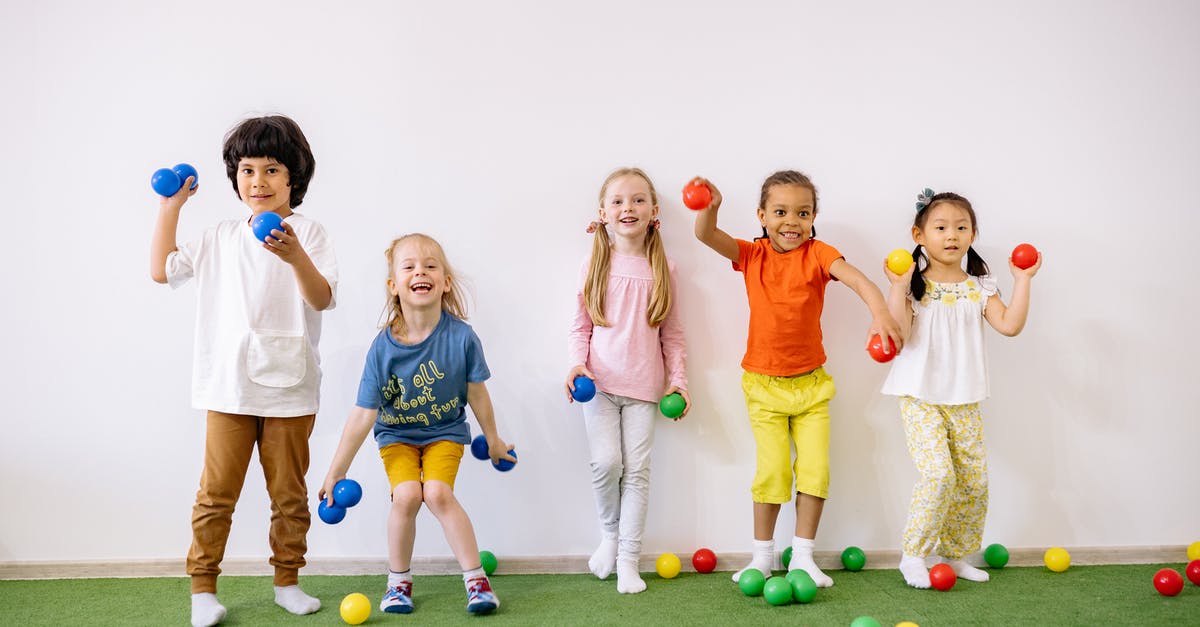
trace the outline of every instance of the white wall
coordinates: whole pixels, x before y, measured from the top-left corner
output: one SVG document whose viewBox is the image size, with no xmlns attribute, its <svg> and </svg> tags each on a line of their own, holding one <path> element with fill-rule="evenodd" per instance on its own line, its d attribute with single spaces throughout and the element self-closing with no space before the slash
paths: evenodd
<svg viewBox="0 0 1200 627">
<path fill-rule="evenodd" d="M 993 398 L 985 403 L 992 491 L 986 539 L 1017 547 L 1171 545 L 1200 538 L 1195 461 L 1200 430 L 1196 407 L 1194 237 L 1199 222 L 1194 187 L 1200 167 L 1200 5 L 1190 2 L 1011 2 L 986 6 L 948 1 L 907 3 L 532 2 L 407 3 L 81 2 L 6 3 L 0 10 L 0 204 L 3 208 L 0 431 L 0 561 L 178 558 L 185 554 L 203 444 L 203 414 L 188 407 L 194 290 L 160 287 L 147 277 L 148 242 L 157 204 L 147 180 L 154 169 L 187 160 L 199 167 L 202 191 L 186 206 L 180 239 L 244 211 L 224 178 L 219 153 L 223 133 L 246 115 L 283 111 L 305 128 L 319 163 L 303 210 L 329 228 L 341 263 L 339 306 L 325 317 L 323 406 L 312 441 L 311 487 L 322 479 L 348 409 L 383 300 L 384 247 L 394 234 L 423 230 L 442 240 L 453 263 L 474 282 L 473 322 L 495 375 L 489 383 L 504 437 L 518 444 L 521 465 L 504 476 L 468 457 L 457 488 L 485 547 L 506 555 L 585 555 L 597 539 L 579 408 L 564 403 L 565 343 L 576 269 L 592 241 L 584 232 L 603 176 L 619 165 L 643 166 L 660 186 L 666 247 L 678 264 L 695 410 L 684 422 L 659 425 L 645 551 L 749 550 L 753 447 L 738 383 L 748 315 L 740 275 L 694 239 L 677 190 L 695 173 L 713 178 L 726 195 L 720 226 L 739 237 L 755 236 L 757 187 L 776 168 L 810 172 L 822 192 L 818 232 L 883 286 L 882 256 L 909 241 L 912 201 L 920 187 L 959 191 L 973 200 L 981 219 L 979 249 L 1010 289 L 1004 258 L 1018 241 L 1031 241 L 1046 253 L 1025 332 L 1013 340 L 990 334 Z M 868 314 L 849 289 L 833 284 L 824 317 L 828 365 L 840 388 L 833 405 L 832 484 L 818 546 L 897 549 L 913 479 L 894 400 L 877 394 L 886 370 L 861 352 Z M 367 499 L 336 528 L 314 522 L 310 557 L 382 557 L 387 485 L 370 441 L 350 471 L 367 490 Z M 260 473 L 251 470 L 226 556 L 264 556 L 268 509 Z M 417 555 L 450 555 L 435 520 L 421 515 Z M 790 537 L 791 514 L 783 515 L 777 538 Z"/>
</svg>

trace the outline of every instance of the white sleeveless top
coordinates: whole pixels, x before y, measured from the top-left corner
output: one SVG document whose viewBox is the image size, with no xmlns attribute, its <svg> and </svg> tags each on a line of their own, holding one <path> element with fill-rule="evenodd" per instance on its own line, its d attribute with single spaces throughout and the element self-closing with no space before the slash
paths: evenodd
<svg viewBox="0 0 1200 627">
<path fill-rule="evenodd" d="M 914 397 L 931 404 L 958 405 L 978 402 L 987 398 L 989 394 L 983 326 L 983 313 L 988 297 L 998 293 L 996 281 L 990 275 L 982 277 L 970 276 L 960 283 L 939 283 L 926 281 L 926 293 L 919 303 L 910 299 L 915 317 L 909 339 L 893 361 L 891 370 L 881 389 L 882 394 Z"/>
</svg>

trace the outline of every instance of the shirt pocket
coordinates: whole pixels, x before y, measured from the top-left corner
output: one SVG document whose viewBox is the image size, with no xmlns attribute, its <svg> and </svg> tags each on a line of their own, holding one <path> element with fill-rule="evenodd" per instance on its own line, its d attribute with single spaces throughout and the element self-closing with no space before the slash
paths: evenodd
<svg viewBox="0 0 1200 627">
<path fill-rule="evenodd" d="M 265 331 L 255 329 L 250 332 L 246 341 L 245 361 L 247 377 L 255 383 L 263 386 L 277 388 L 286 388 L 294 386 L 303 380 L 306 373 L 307 351 L 307 342 L 305 336 L 279 331 Z"/>
</svg>

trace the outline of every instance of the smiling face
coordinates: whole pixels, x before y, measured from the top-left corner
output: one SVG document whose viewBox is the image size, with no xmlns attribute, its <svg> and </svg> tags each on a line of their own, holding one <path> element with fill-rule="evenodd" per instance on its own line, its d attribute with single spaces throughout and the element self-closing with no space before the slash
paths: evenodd
<svg viewBox="0 0 1200 627">
<path fill-rule="evenodd" d="M 291 192 L 289 171 L 286 166 L 271 157 L 247 157 L 239 160 L 236 178 L 239 195 L 243 201 L 252 211 L 256 215 L 266 212 L 274 212 L 286 218 L 291 214 L 290 203 Z"/>
<path fill-rule="evenodd" d="M 764 206 L 758 209 L 758 217 L 766 232 L 773 249 L 779 252 L 787 252 L 797 249 L 806 241 L 811 238 L 816 214 L 815 199 L 812 190 L 804 186 L 793 184 L 780 184 L 771 186 L 767 192 Z"/>
<path fill-rule="evenodd" d="M 940 201 L 925 210 L 927 214 L 923 225 L 913 227 L 913 235 L 914 241 L 924 247 L 926 253 L 935 264 L 955 268 L 960 267 L 962 260 L 975 238 L 975 230 L 970 212 L 964 207 L 952 201 Z"/>
<path fill-rule="evenodd" d="M 450 277 L 447 270 L 447 265 L 440 248 L 416 236 L 399 241 L 393 249 L 391 272 L 387 282 L 389 293 L 398 297 L 405 310 L 441 308 L 443 296 L 450 291 Z"/>
<path fill-rule="evenodd" d="M 599 214 L 601 220 L 607 222 L 614 237 L 625 239 L 637 243 L 644 242 L 647 230 L 657 215 L 658 209 L 650 186 L 646 179 L 635 174 L 627 174 L 611 181 L 605 189 Z"/>
</svg>

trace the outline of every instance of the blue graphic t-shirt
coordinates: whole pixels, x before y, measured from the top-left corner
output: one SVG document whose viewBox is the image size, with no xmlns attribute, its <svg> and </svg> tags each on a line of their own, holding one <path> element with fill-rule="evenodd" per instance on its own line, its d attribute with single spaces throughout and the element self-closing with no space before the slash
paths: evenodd
<svg viewBox="0 0 1200 627">
<path fill-rule="evenodd" d="M 468 324 L 455 316 L 443 312 L 438 324 L 428 338 L 416 345 L 404 345 L 397 342 L 388 328 L 383 329 L 374 340 L 367 356 L 356 403 L 359 407 L 379 410 L 373 434 L 380 448 L 395 443 L 422 445 L 442 439 L 465 444 L 470 443 L 470 431 L 466 421 L 467 384 L 486 381 L 490 376 L 479 338 Z"/>
</svg>

